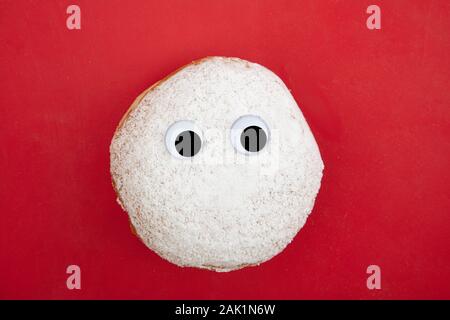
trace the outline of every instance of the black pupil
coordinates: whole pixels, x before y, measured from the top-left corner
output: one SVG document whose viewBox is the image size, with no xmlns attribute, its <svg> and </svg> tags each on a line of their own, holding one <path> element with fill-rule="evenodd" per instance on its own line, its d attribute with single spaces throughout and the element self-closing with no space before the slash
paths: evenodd
<svg viewBox="0 0 450 320">
<path fill-rule="evenodd" d="M 267 142 L 267 136 L 264 130 L 257 126 L 250 126 L 243 130 L 240 139 L 241 143 L 245 150 L 252 152 L 258 152 L 264 148 Z"/>
<path fill-rule="evenodd" d="M 183 132 L 178 135 L 175 141 L 175 147 L 177 151 L 181 156 L 188 157 L 192 157 L 196 155 L 200 151 L 201 145 L 201 140 L 198 134 L 194 132 L 189 130 Z"/>
</svg>

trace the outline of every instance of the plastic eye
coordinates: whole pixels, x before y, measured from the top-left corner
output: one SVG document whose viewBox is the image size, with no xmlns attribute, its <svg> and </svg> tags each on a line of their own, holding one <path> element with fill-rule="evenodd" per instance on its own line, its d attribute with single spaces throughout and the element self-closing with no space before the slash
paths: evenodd
<svg viewBox="0 0 450 320">
<path fill-rule="evenodd" d="M 175 157 L 181 159 L 185 159 L 193 157 L 198 154 L 201 148 L 202 144 L 202 133 L 195 124 L 191 121 L 178 121 L 171 125 L 168 129 L 165 136 L 165 141 L 166 147 L 170 154 Z"/>
<path fill-rule="evenodd" d="M 266 146 L 269 139 L 269 130 L 267 124 L 259 116 L 251 115 L 247 115 L 241 117 L 234 122 L 231 129 L 231 140 L 234 147 L 237 151 L 243 154 L 249 155 L 256 154 L 260 151 Z"/>
</svg>

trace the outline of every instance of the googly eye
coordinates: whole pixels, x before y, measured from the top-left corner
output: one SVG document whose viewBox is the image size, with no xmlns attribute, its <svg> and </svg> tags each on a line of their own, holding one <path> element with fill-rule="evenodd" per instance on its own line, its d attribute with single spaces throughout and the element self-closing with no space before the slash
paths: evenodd
<svg viewBox="0 0 450 320">
<path fill-rule="evenodd" d="M 258 116 L 252 115 L 246 115 L 237 119 L 232 126 L 231 131 L 231 140 L 232 144 L 237 151 L 243 154 L 250 155 L 256 154 L 260 151 L 266 146 L 269 139 L 269 129 L 265 121 Z"/>
<path fill-rule="evenodd" d="M 181 159 L 185 159 L 193 157 L 198 154 L 201 148 L 202 144 L 202 134 L 200 129 L 191 121 L 179 121 L 172 124 L 168 129 L 165 136 L 165 141 L 166 147 L 170 154 L 176 158 Z"/>
</svg>

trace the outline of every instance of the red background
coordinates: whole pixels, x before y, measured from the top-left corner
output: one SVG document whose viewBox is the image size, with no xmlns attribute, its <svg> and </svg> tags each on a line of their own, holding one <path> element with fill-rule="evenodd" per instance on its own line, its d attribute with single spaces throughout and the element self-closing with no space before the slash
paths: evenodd
<svg viewBox="0 0 450 320">
<path fill-rule="evenodd" d="M 76 0 L 82 12 L 82 31 L 71 31 L 66 28 L 66 8 L 72 1 L 46 1 L 0 0 L 0 7 L 0 207 L 0 298 L 208 298 L 268 298 L 272 299 L 331 298 L 450 298 L 449 136 L 450 102 L 450 2 L 413 0 L 279 1 L 220 1 Z M 273 70 L 284 80 L 299 103 L 316 137 L 326 167 L 323 182 L 314 210 L 305 227 L 282 254 L 259 267 L 221 274 L 171 265 L 146 248 L 130 231 L 126 215 L 116 203 L 109 175 L 109 145 L 116 125 L 135 97 L 148 86 L 180 66 L 207 55 L 235 56 L 257 62 Z M 366 267 L 372 264 L 380 265 L 382 273 L 382 290 L 369 291 L 366 286 Z M 376 3 L 382 9 L 382 30 L 372 31 L 366 28 L 367 6 Z M 78 264 L 82 271 L 82 289 L 70 291 L 66 288 L 66 266 Z"/>
</svg>

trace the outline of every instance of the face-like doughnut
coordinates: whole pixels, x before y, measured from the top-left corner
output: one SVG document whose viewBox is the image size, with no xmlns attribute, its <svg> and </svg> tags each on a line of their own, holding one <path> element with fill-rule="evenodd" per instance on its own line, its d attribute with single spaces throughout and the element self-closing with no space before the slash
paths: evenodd
<svg viewBox="0 0 450 320">
<path fill-rule="evenodd" d="M 228 271 L 262 263 L 280 252 L 289 244 L 305 222 L 312 209 L 322 176 L 323 164 L 316 142 L 298 106 L 286 86 L 274 73 L 259 65 L 235 58 L 211 57 L 190 64 L 150 88 L 137 99 L 119 125 L 111 144 L 111 174 L 119 202 L 127 213 L 137 234 L 147 246 L 164 258 L 178 265 L 205 268 L 217 271 Z"/>
</svg>

